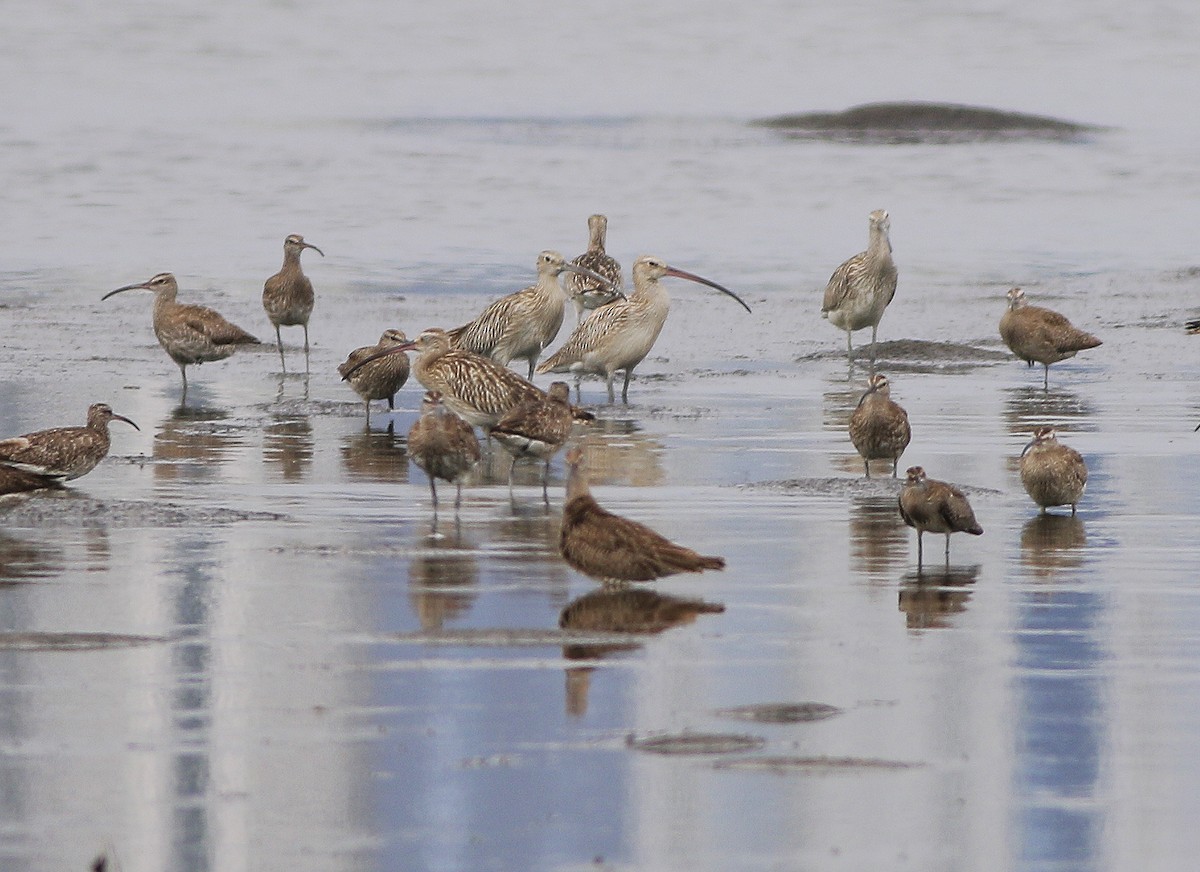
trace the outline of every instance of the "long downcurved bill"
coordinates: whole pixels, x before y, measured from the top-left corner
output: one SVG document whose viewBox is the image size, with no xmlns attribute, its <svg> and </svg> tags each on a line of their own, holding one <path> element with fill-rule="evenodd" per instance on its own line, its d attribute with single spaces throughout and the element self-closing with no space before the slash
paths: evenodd
<svg viewBox="0 0 1200 872">
<path fill-rule="evenodd" d="M 563 263 L 563 269 L 572 272 L 590 279 L 596 282 L 606 291 L 610 292 L 615 291 L 622 299 L 626 299 L 625 294 L 618 290 L 612 282 L 603 276 L 588 268 L 572 263 Z"/>
<path fill-rule="evenodd" d="M 402 344 L 396 345 L 375 353 L 354 365 L 342 378 L 343 381 L 348 381 L 352 375 L 364 366 L 369 363 L 391 354 L 414 350 L 418 344 L 415 340 L 410 340 Z"/>
<path fill-rule="evenodd" d="M 672 267 L 667 267 L 665 275 L 681 278 L 705 285 L 715 289 L 733 298 L 749 313 L 751 309 L 738 295 L 726 288 L 714 282 L 692 273 Z"/>
<path fill-rule="evenodd" d="M 135 422 L 128 418 L 119 414 L 113 413 L 110 417 L 114 420 L 119 420 L 124 422 L 134 427 L 134 429 L 140 432 L 140 428 Z"/>
<path fill-rule="evenodd" d="M 128 285 L 118 288 L 107 293 L 101 298 L 102 301 L 106 300 L 112 296 L 125 291 L 139 289 L 151 290 L 148 283 L 143 282 Z"/>
</svg>

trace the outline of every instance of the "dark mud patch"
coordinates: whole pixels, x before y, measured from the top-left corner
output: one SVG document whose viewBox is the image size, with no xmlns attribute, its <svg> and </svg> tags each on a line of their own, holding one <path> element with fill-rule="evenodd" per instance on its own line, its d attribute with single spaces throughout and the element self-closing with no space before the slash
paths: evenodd
<svg viewBox="0 0 1200 872">
<path fill-rule="evenodd" d="M 713 765 L 719 769 L 750 771 L 762 771 L 780 774 L 794 773 L 819 775 L 871 771 L 895 771 L 921 768 L 925 764 L 874 758 L 840 757 L 765 756 L 761 757 L 747 757 L 718 761 Z"/>
<path fill-rule="evenodd" d="M 735 753 L 756 750 L 765 746 L 766 742 L 762 737 L 744 734 L 700 733 L 685 732 L 678 734 L 658 735 L 640 738 L 630 735 L 626 742 L 627 746 L 636 750 L 667 755 L 705 755 Z"/>
<path fill-rule="evenodd" d="M 873 144 L 944 144 L 982 142 L 1035 140 L 1069 142 L 1085 142 L 1108 128 L 1057 118 L 969 105 L 928 102 L 882 102 L 862 105 L 838 112 L 814 112 L 782 115 L 752 121 L 753 125 L 774 130 L 791 139 L 816 140 Z"/>
<path fill-rule="evenodd" d="M 136 528 L 141 527 L 179 527 L 193 525 L 231 524 L 242 521 L 284 521 L 287 516 L 276 513 L 207 507 L 187 507 L 174 504 L 139 501 L 120 501 L 98 500 L 68 489 L 35 492 L 22 498 L 0 503 L 0 518 L 10 527 L 31 527 L 96 526 Z"/>
<path fill-rule="evenodd" d="M 753 704 L 716 710 L 718 716 L 758 722 L 780 724 L 812 722 L 826 719 L 842 713 L 842 709 L 831 705 L 814 702 L 803 702 L 799 703 L 773 703 Z"/>
<path fill-rule="evenodd" d="M 843 497 L 877 497 L 895 495 L 897 499 L 904 482 L 897 478 L 876 476 L 870 479 L 862 478 L 808 478 L 758 482 L 736 485 L 740 489 L 772 491 L 810 496 Z M 969 494 L 1002 495 L 1002 491 L 995 489 L 954 482 L 955 486 Z"/>
<path fill-rule="evenodd" d="M 0 651 L 81 651 L 136 647 L 169 641 L 163 637 L 102 633 L 38 632 L 0 632 Z"/>
<path fill-rule="evenodd" d="M 1013 356 L 1007 351 L 989 349 L 970 344 L 908 339 L 877 342 L 874 351 L 875 365 L 878 370 L 924 373 L 966 371 L 1011 360 Z M 795 363 L 846 358 L 846 352 L 838 347 L 795 357 Z M 853 361 L 860 363 L 870 362 L 872 354 L 870 344 L 853 349 Z"/>
</svg>

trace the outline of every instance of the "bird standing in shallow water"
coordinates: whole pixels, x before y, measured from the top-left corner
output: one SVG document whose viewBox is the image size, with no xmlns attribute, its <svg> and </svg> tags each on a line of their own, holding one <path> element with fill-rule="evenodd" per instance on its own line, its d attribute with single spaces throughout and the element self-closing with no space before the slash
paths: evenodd
<svg viewBox="0 0 1200 872">
<path fill-rule="evenodd" d="M 127 285 L 109 292 L 101 298 L 105 300 L 116 294 L 135 289 L 149 290 L 155 294 L 152 320 L 154 332 L 159 343 L 180 368 L 183 384 L 182 401 L 186 401 L 187 386 L 186 366 L 224 359 L 232 355 L 239 345 L 260 344 L 257 338 L 228 321 L 213 309 L 202 306 L 177 303 L 178 284 L 172 273 L 160 273 L 145 282 Z"/>
<path fill-rule="evenodd" d="M 354 349 L 343 363 L 338 366 L 338 372 L 365 402 L 367 427 L 370 423 L 370 404 L 372 400 L 387 399 L 389 411 L 394 409 L 394 396 L 407 381 L 410 371 L 410 363 L 406 354 L 400 353 L 384 357 L 359 368 L 357 364 L 382 351 L 407 342 L 407 338 L 403 331 L 398 329 L 387 329 L 375 346 L 367 346 Z"/>
<path fill-rule="evenodd" d="M 508 479 L 510 490 L 516 463 L 520 457 L 534 457 L 544 461 L 542 480 L 544 498 L 548 504 L 547 484 L 551 459 L 566 443 L 578 414 L 569 403 L 569 387 L 566 382 L 557 381 L 551 384 L 545 399 L 532 399 L 519 404 L 503 416 L 490 431 L 490 436 L 512 455 Z"/>
<path fill-rule="evenodd" d="M 869 240 L 867 249 L 842 263 L 833 273 L 824 292 L 822 315 L 834 325 L 846 331 L 848 359 L 852 356 L 852 332 L 870 326 L 872 330 L 871 361 L 875 359 L 877 328 L 886 308 L 894 298 L 898 275 L 892 256 L 892 249 L 889 238 L 890 221 L 887 211 L 875 210 L 869 214 Z"/>
<path fill-rule="evenodd" d="M 700 572 L 711 569 L 723 569 L 726 561 L 720 556 L 705 556 L 670 541 L 645 525 L 616 515 L 600 507 L 590 493 L 580 448 L 572 448 L 566 456 L 569 472 L 560 537 L 560 551 L 567 563 L 580 572 L 602 581 L 629 582 L 648 581 L 682 572 Z"/>
<path fill-rule="evenodd" d="M 414 422 L 408 434 L 407 447 L 409 458 L 428 475 L 435 517 L 438 506 L 436 479 L 440 478 L 456 485 L 455 512 L 456 516 L 461 504 L 462 481 L 482 457 L 479 443 L 471 426 L 443 405 L 441 394 L 432 390 L 425 393 L 421 416 Z"/>
<path fill-rule="evenodd" d="M 898 460 L 910 442 L 911 431 L 906 411 L 890 398 L 890 381 L 882 374 L 873 374 L 868 381 L 868 387 L 849 419 L 849 435 L 854 446 L 863 459 L 866 478 L 870 478 L 869 461 L 873 459 L 890 459 L 893 464 L 893 478 L 897 475 Z"/>
<path fill-rule="evenodd" d="M 284 259 L 282 267 L 277 273 L 266 280 L 262 296 L 263 307 L 275 329 L 282 368 L 286 373 L 286 368 L 280 332 L 280 326 L 302 326 L 304 330 L 304 346 L 307 373 L 309 348 L 308 325 L 315 299 L 311 282 L 301 268 L 300 255 L 304 249 L 312 249 L 323 257 L 321 249 L 306 242 L 301 235 L 291 234 L 284 239 Z"/>
<path fill-rule="evenodd" d="M 89 406 L 86 426 L 54 428 L 0 440 L 0 463 L 9 464 L 16 468 L 52 479 L 67 481 L 81 477 L 94 469 L 108 453 L 110 446 L 108 425 L 111 420 L 120 420 L 140 430 L 134 421 L 113 412 L 108 404 L 99 403 Z"/>
<path fill-rule="evenodd" d="M 649 353 L 664 325 L 670 308 L 670 299 L 659 280 L 667 275 L 706 285 L 732 297 L 749 312 L 750 308 L 733 292 L 703 277 L 672 267 L 654 256 L 640 256 L 633 265 L 634 290 L 627 300 L 615 302 L 601 308 L 578 326 L 563 346 L 537 368 L 538 373 L 600 374 L 606 378 L 609 402 L 614 400 L 613 380 L 617 371 L 624 371 L 622 402 L 628 402 L 627 394 L 633 370 Z"/>
<path fill-rule="evenodd" d="M 924 532 L 943 533 L 946 537 L 945 558 L 949 566 L 950 535 L 958 531 L 980 536 L 983 532 L 966 497 L 958 488 L 944 482 L 928 479 L 925 471 L 921 466 L 908 467 L 906 480 L 899 497 L 899 511 L 904 522 L 918 531 L 918 571 L 923 562 L 923 547 L 922 538 Z"/>
<path fill-rule="evenodd" d="M 543 350 L 557 336 L 563 320 L 566 295 L 559 283 L 559 275 L 565 271 L 578 274 L 606 286 L 607 280 L 583 267 L 567 263 L 561 254 L 551 251 L 542 251 L 537 260 L 538 279 L 535 285 L 508 295 L 490 304 L 471 322 L 448 332 L 451 346 L 486 356 L 505 366 L 513 359 L 525 359 L 528 363 L 528 378 L 532 379 L 536 362 Z"/>
<path fill-rule="evenodd" d="M 566 289 L 574 304 L 577 314 L 577 324 L 583 320 L 585 311 L 597 309 L 625 296 L 622 290 L 622 277 L 619 263 L 605 251 L 607 220 L 604 214 L 593 214 L 588 218 L 589 242 L 587 251 L 575 258 L 571 263 L 585 268 L 601 276 L 609 282 L 611 286 L 606 286 L 588 277 L 575 273 L 569 274 L 565 281 Z"/>
<path fill-rule="evenodd" d="M 1026 304 L 1023 289 L 1013 288 L 1007 293 L 1008 307 L 1000 319 L 999 330 L 1002 339 L 1014 354 L 1031 366 L 1036 362 L 1044 365 L 1044 389 L 1048 390 L 1048 369 L 1050 364 L 1072 357 L 1079 351 L 1099 346 L 1103 342 L 1093 335 L 1074 327 L 1066 317 L 1050 309 Z"/>
<path fill-rule="evenodd" d="M 1071 515 L 1076 515 L 1077 503 L 1085 491 L 1088 475 L 1086 464 L 1078 451 L 1057 441 L 1056 430 L 1051 427 L 1039 427 L 1034 431 L 1033 438 L 1023 449 L 1020 460 L 1020 477 L 1025 490 L 1045 515 L 1047 508 L 1062 505 L 1071 505 Z"/>
</svg>

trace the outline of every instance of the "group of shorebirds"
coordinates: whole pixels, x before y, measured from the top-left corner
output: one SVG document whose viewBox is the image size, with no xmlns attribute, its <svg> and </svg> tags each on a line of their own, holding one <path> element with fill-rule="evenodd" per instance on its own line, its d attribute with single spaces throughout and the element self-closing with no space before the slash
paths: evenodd
<svg viewBox="0 0 1200 872">
<path fill-rule="evenodd" d="M 577 380 L 588 374 L 603 376 L 612 403 L 616 373 L 624 374 L 621 398 L 627 402 L 632 373 L 651 350 L 667 318 L 670 300 L 660 280 L 675 277 L 712 287 L 751 311 L 740 297 L 721 285 L 650 256 L 640 256 L 632 266 L 633 291 L 624 293 L 620 264 L 605 251 L 606 217 L 590 216 L 588 250 L 570 262 L 553 250 L 538 255 L 536 284 L 491 303 L 476 318 L 455 329 L 428 328 L 411 340 L 399 329 L 386 329 L 377 344 L 353 350 L 337 372 L 364 401 L 369 425 L 371 401 L 386 400 L 390 409 L 410 374 L 409 350 L 417 352 L 410 371 L 426 389 L 421 414 L 408 433 L 407 454 L 428 476 L 436 518 L 438 479 L 455 484 L 458 513 L 463 480 L 483 456 L 475 428 L 512 455 L 508 483 L 519 458 L 541 460 L 544 501 L 551 459 L 568 443 L 575 424 L 595 417 L 570 401 L 569 384 L 555 381 L 546 392 L 531 382 L 536 373 L 573 373 Z M 585 574 L 602 580 L 645 581 L 680 572 L 722 568 L 725 561 L 676 545 L 645 526 L 603 510 L 589 492 L 581 451 L 567 452 L 568 477 L 559 548 L 568 563 Z M 76 478 L 92 470 L 109 452 L 108 423 L 113 419 L 138 426 L 103 403 L 90 407 L 86 426 L 58 428 L 0 440 L 0 493 L 28 490 Z M 833 273 L 824 292 L 822 315 L 847 334 L 847 353 L 853 360 L 852 333 L 870 326 L 872 371 L 879 323 L 897 288 L 897 270 L 892 258 L 887 211 L 870 213 L 868 249 L 843 262 Z M 223 359 L 258 339 L 208 307 L 179 303 L 176 277 L 162 272 L 148 280 L 114 289 L 101 299 L 135 289 L 154 292 L 152 327 L 161 346 L 180 368 L 186 402 L 188 365 Z M 1048 366 L 1101 343 L 1052 310 L 1026 304 L 1021 289 L 1012 289 L 999 328 L 1004 342 L 1023 361 L 1042 364 L 1048 390 Z M 869 477 L 871 460 L 891 460 L 893 477 L 912 436 L 906 411 L 891 399 L 888 377 L 874 371 L 849 422 L 849 435 Z M 1070 504 L 1073 513 L 1086 485 L 1087 469 L 1079 453 L 1058 442 L 1052 427 L 1039 427 L 1020 458 L 1021 480 L 1041 509 Z M 946 561 L 952 532 L 983 533 L 964 494 L 954 486 L 928 478 L 922 467 L 911 467 L 899 495 L 899 515 L 918 532 L 918 561 L 921 565 L 923 532 L 946 534 Z M 280 327 L 303 326 L 307 371 L 309 319 L 314 307 L 313 287 L 299 260 L 305 248 L 325 254 L 298 234 L 285 238 L 283 267 L 264 283 L 263 307 L 274 328 L 283 372 L 287 372 Z M 539 364 L 539 358 L 561 329 L 568 298 L 575 304 L 577 324 L 567 342 Z M 508 367 L 514 359 L 527 363 L 527 378 Z"/>
</svg>

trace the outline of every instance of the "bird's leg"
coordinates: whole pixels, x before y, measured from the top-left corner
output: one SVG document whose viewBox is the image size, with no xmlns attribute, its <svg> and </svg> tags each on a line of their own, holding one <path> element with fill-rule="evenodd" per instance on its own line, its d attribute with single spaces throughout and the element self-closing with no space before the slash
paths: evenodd
<svg viewBox="0 0 1200 872">
<path fill-rule="evenodd" d="M 611 405 L 614 401 L 614 385 L 615 371 L 610 371 L 607 376 L 607 385 L 608 401 Z"/>
<path fill-rule="evenodd" d="M 461 506 L 462 488 L 462 481 L 460 477 L 456 482 L 455 516 L 457 518 Z"/>
<path fill-rule="evenodd" d="M 849 329 L 846 330 L 847 338 L 847 351 L 848 359 L 852 359 L 852 331 Z"/>
<path fill-rule="evenodd" d="M 548 492 L 548 479 L 550 468 L 550 459 L 547 457 L 544 466 L 542 478 L 544 503 L 548 506 L 549 505 Z"/>
<path fill-rule="evenodd" d="M 531 382 L 533 381 L 535 366 L 538 355 L 534 354 L 527 359 L 529 364 L 527 380 Z"/>
<path fill-rule="evenodd" d="M 864 463 L 865 477 L 870 480 L 870 473 L 869 460 L 864 458 Z"/>
<path fill-rule="evenodd" d="M 923 559 L 923 531 L 918 529 L 918 572 L 920 572 Z"/>
<path fill-rule="evenodd" d="M 181 405 L 186 403 L 187 388 L 186 367 L 184 364 L 179 364 L 182 378 L 182 383 L 183 387 L 181 399 Z"/>
<path fill-rule="evenodd" d="M 945 536 L 946 540 L 945 549 L 945 561 L 947 568 L 949 567 L 950 557 L 950 533 L 946 533 Z"/>
<path fill-rule="evenodd" d="M 394 411 L 394 395 L 387 397 L 389 411 Z"/>
<path fill-rule="evenodd" d="M 277 336 L 277 346 L 281 361 L 281 367 L 285 375 L 286 373 L 286 364 L 282 344 L 280 329 L 279 325 L 275 325 L 275 328 Z"/>
<path fill-rule="evenodd" d="M 1044 390 L 1048 392 L 1048 372 L 1049 364 L 1044 364 Z"/>
<path fill-rule="evenodd" d="M 309 350 L 309 340 L 307 323 L 303 323 L 304 337 L 304 350 L 307 357 Z"/>
<path fill-rule="evenodd" d="M 366 423 L 368 430 L 370 426 L 370 400 L 365 400 Z"/>
<path fill-rule="evenodd" d="M 436 487 L 436 477 L 431 474 L 429 477 L 429 481 L 432 498 L 432 502 L 434 510 L 435 518 L 438 506 L 438 501 Z"/>
<path fill-rule="evenodd" d="M 632 367 L 630 367 L 625 370 L 624 381 L 622 392 L 622 401 L 624 404 L 628 404 L 628 399 L 627 395 L 632 375 Z"/>
<path fill-rule="evenodd" d="M 873 366 L 876 359 L 877 329 L 877 324 L 872 325 L 872 336 L 871 355 L 870 359 Z"/>
<path fill-rule="evenodd" d="M 513 487 L 513 477 L 517 460 L 517 455 L 513 455 L 508 474 L 508 486 L 511 494 Z"/>
<path fill-rule="evenodd" d="M 897 478 L 898 456 L 893 459 L 893 478 Z"/>
</svg>

